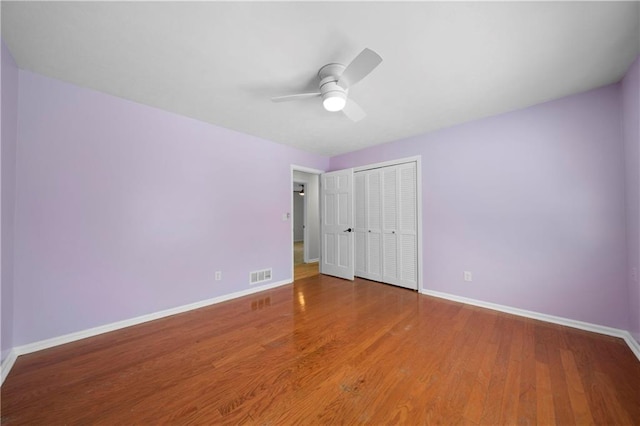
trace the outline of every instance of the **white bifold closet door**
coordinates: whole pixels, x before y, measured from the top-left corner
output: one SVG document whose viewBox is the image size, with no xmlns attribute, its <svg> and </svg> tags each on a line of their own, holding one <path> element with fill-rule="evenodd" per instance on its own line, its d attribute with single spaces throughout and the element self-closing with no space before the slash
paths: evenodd
<svg viewBox="0 0 640 426">
<path fill-rule="evenodd" d="M 355 173 L 355 186 L 354 190 L 355 202 L 355 275 L 366 278 L 417 290 L 417 203 L 416 162 L 366 170 Z"/>
</svg>

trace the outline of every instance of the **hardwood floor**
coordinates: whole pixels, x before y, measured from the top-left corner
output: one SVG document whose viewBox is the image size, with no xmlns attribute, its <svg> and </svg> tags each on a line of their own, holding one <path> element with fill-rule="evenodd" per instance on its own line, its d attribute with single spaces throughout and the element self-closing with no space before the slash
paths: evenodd
<svg viewBox="0 0 640 426">
<path fill-rule="evenodd" d="M 306 278 L 318 275 L 319 273 L 319 265 L 318 261 L 313 263 L 305 263 L 294 265 L 294 281 L 300 280 Z"/>
<path fill-rule="evenodd" d="M 19 357 L 2 388 L 2 424 L 277 424 L 493 424 L 638 424 L 640 419 L 640 364 L 622 340 L 421 295 L 416 292 L 358 279 L 353 282 L 317 275 L 280 288 Z"/>
<path fill-rule="evenodd" d="M 294 281 L 302 279 L 311 277 L 319 274 L 319 262 L 308 263 L 304 263 L 304 246 L 303 242 L 294 242 Z"/>
<path fill-rule="evenodd" d="M 299 242 L 294 242 L 293 248 L 294 266 L 294 267 L 300 264 L 304 264 L 304 243 L 301 241 L 297 241 Z"/>
</svg>

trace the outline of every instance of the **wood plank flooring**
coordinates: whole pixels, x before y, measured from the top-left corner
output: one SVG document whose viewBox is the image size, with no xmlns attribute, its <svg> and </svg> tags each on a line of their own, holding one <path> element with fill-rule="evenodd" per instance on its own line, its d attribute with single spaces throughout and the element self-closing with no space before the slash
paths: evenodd
<svg viewBox="0 0 640 426">
<path fill-rule="evenodd" d="M 319 274 L 319 265 L 318 261 L 313 263 L 303 263 L 298 265 L 294 265 L 294 281 L 300 280 L 302 279 L 311 277 Z"/>
<path fill-rule="evenodd" d="M 353 282 L 317 275 L 280 288 L 19 357 L 2 388 L 2 424 L 255 424 L 278 425 L 301 424 L 564 424 L 640 424 L 640 364 L 622 340 L 421 295 L 416 292 L 359 279 Z"/>
<path fill-rule="evenodd" d="M 294 242 L 293 247 L 293 253 L 294 267 L 296 266 L 304 263 L 304 242 L 300 241 L 296 242 Z"/>
</svg>

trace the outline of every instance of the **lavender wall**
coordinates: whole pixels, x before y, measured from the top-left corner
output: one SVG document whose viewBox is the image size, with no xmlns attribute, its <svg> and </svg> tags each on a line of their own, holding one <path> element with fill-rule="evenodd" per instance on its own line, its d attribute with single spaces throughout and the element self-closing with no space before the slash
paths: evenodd
<svg viewBox="0 0 640 426">
<path fill-rule="evenodd" d="M 627 251 L 624 219 L 640 206 L 632 201 L 625 212 L 624 147 L 632 184 L 626 191 L 638 200 L 638 60 L 620 87 L 616 85 L 529 108 L 330 159 L 321 157 L 16 69 L 3 55 L 2 82 L 2 250 L 2 352 L 9 348 L 249 288 L 248 271 L 273 266 L 275 281 L 291 279 L 290 224 L 280 219 L 290 208 L 290 164 L 333 170 L 421 154 L 423 183 L 424 288 L 628 330 L 630 317 L 637 338 L 640 288 L 626 278 Z M 5 280 L 5 260 L 15 251 L 14 280 Z M 15 193 L 15 240 L 5 233 L 5 220 L 12 220 Z M 466 284 L 462 279 L 462 270 L 472 270 L 475 281 Z M 223 281 L 212 280 L 216 270 L 223 271 Z M 634 230 L 627 235 L 639 237 L 636 212 Z M 18 126 L 6 127 L 17 114 Z M 637 248 L 628 259 L 638 261 Z M 624 134 L 619 120 L 624 111 Z M 7 93 L 5 79 L 13 81 Z"/>
<path fill-rule="evenodd" d="M 1 49 L 0 59 L 1 65 L 1 203 L 1 289 L 1 324 L 0 328 L 1 358 L 3 362 L 13 345 L 13 297 L 14 285 L 13 268 L 15 196 L 16 169 L 17 114 L 18 106 L 18 69 L 14 60 L 4 43 L 0 41 Z"/>
<path fill-rule="evenodd" d="M 620 118 L 619 87 L 614 85 L 498 116 L 332 158 L 332 170 L 418 155 L 422 155 L 424 289 L 437 291 L 607 326 L 628 329 L 624 189 L 624 162 Z M 463 282 L 463 270 L 473 272 L 473 283 Z"/>
<path fill-rule="evenodd" d="M 640 283 L 637 276 L 637 272 L 635 278 L 631 272 L 633 268 L 637 271 L 640 265 L 640 131 L 640 56 L 631 67 L 621 84 L 622 89 L 623 123 L 625 147 L 626 173 L 627 221 L 628 267 L 630 331 L 636 340 L 640 343 Z"/>
<path fill-rule="evenodd" d="M 251 288 L 248 283 L 250 270 L 272 267 L 275 281 L 292 279 L 291 222 L 282 220 L 282 215 L 290 210 L 291 164 L 326 170 L 329 158 L 312 155 L 291 148 L 64 83 L 20 70 L 20 96 L 18 129 L 15 265 L 15 346 Z M 214 272 L 222 271 L 223 281 L 214 281 Z"/>
</svg>

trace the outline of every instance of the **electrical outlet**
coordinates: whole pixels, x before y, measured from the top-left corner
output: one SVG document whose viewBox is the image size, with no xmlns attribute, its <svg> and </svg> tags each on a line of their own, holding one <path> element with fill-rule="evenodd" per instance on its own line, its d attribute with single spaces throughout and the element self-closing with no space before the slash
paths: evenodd
<svg viewBox="0 0 640 426">
<path fill-rule="evenodd" d="M 222 272 L 220 271 L 216 271 L 215 274 L 215 279 L 216 281 L 220 281 L 222 278 Z"/>
<path fill-rule="evenodd" d="M 463 277 L 465 282 L 471 282 L 472 280 L 472 273 L 469 271 L 464 271 Z"/>
<path fill-rule="evenodd" d="M 638 268 L 636 267 L 632 267 L 631 270 L 631 278 L 633 282 L 638 282 Z"/>
</svg>

